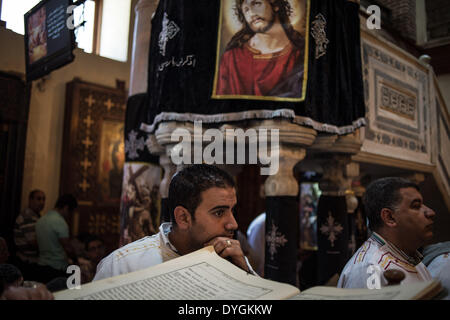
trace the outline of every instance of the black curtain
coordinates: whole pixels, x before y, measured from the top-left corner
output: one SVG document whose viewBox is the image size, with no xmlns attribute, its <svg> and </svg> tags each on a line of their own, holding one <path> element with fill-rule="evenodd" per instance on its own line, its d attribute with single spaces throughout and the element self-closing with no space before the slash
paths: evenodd
<svg viewBox="0 0 450 320">
<path fill-rule="evenodd" d="M 305 100 L 300 102 L 275 101 L 247 99 L 211 99 L 214 81 L 220 10 L 220 0 L 160 0 L 152 22 L 149 60 L 148 93 L 148 101 L 147 116 L 141 120 L 151 126 L 146 129 L 150 131 L 156 129 L 157 122 L 167 120 L 193 121 L 197 115 L 223 115 L 252 110 L 257 111 L 245 113 L 240 120 L 264 117 L 257 110 L 288 110 L 298 116 L 310 119 L 304 124 L 319 123 L 318 131 L 334 131 L 327 124 L 340 128 L 338 133 L 347 133 L 364 124 L 363 118 L 365 114 L 361 68 L 359 19 L 358 12 L 359 5 L 345 0 L 318 0 L 310 1 L 307 91 Z M 312 37 L 313 22 L 320 18 L 323 22 L 322 29 L 327 42 L 325 53 L 316 59 L 315 51 L 320 42 Z M 167 41 L 161 42 L 163 29 L 173 31 Z M 283 113 L 271 113 L 270 117 L 290 117 Z M 221 118 L 217 117 L 202 121 L 221 122 Z M 167 27 L 172 23 L 172 29 Z"/>
<path fill-rule="evenodd" d="M 349 230 L 347 217 L 345 196 L 332 196 L 322 195 L 319 200 L 317 213 L 318 259 L 318 285 L 323 285 L 335 274 L 341 272 L 349 258 L 348 251 L 348 244 Z"/>
</svg>

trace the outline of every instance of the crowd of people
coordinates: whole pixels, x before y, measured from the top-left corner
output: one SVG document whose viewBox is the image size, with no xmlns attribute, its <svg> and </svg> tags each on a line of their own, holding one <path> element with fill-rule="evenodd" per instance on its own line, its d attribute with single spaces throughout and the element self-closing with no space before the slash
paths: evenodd
<svg viewBox="0 0 450 320">
<path fill-rule="evenodd" d="M 246 242 L 245 235 L 239 233 L 234 211 L 237 203 L 236 188 L 233 178 L 216 166 L 202 164 L 187 167 L 173 175 L 169 188 L 168 202 L 171 221 L 161 224 L 158 233 L 140 239 L 117 249 L 105 257 L 104 245 L 101 239 L 94 236 L 83 237 L 84 250 L 77 250 L 69 237 L 67 221 L 77 206 L 77 200 L 71 195 L 61 195 L 54 208 L 40 218 L 40 211 L 44 208 L 45 194 L 37 189 L 30 193 L 29 206 L 17 219 L 14 233 L 18 252 L 15 258 L 10 257 L 4 239 L 0 238 L 0 296 L 5 299 L 52 299 L 52 292 L 65 288 L 68 275 L 64 272 L 69 264 L 79 265 L 82 271 L 82 283 L 91 282 L 150 267 L 192 252 L 212 244 L 218 255 L 255 277 L 263 276 L 263 259 L 256 259 L 264 256 L 264 246 L 252 247 L 252 231 L 249 232 L 250 248 Z M 422 196 L 417 185 L 405 179 L 391 177 L 374 180 L 367 188 L 363 201 L 368 218 L 370 237 L 356 252 L 341 272 L 337 286 L 343 288 L 367 288 L 369 267 L 377 267 L 381 271 L 400 270 L 405 276 L 401 284 L 438 279 L 448 291 L 450 274 L 449 262 L 450 242 L 425 246 L 433 236 L 433 224 L 436 213 L 424 204 Z M 390 285 L 380 272 L 380 286 Z M 14 263 L 5 264 L 8 260 Z"/>
<path fill-rule="evenodd" d="M 80 282 L 85 283 L 92 281 L 98 263 L 105 255 L 105 247 L 102 239 L 94 235 L 84 234 L 74 238 L 69 235 L 68 221 L 78 206 L 76 198 L 70 194 L 61 195 L 57 200 L 54 208 L 43 215 L 41 213 L 45 206 L 45 192 L 36 189 L 30 192 L 27 207 L 17 216 L 14 227 L 14 248 L 9 248 L 5 239 L 0 237 L 0 298 L 7 299 L 49 299 L 53 298 L 52 292 L 67 289 L 67 280 L 71 274 L 66 272 L 69 265 L 79 265 L 81 277 Z"/>
</svg>

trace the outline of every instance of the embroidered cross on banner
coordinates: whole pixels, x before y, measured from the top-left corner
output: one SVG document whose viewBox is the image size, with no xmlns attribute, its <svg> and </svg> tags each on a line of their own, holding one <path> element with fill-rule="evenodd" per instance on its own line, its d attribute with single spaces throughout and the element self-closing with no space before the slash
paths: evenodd
<svg viewBox="0 0 450 320">
<path fill-rule="evenodd" d="M 284 246 L 288 241 L 283 234 L 277 231 L 279 227 L 275 226 L 273 219 L 272 224 L 270 232 L 266 235 L 266 241 L 269 245 L 269 251 L 271 258 L 271 260 L 274 260 L 274 256 L 277 252 L 277 248 L 280 247 Z"/>
<path fill-rule="evenodd" d="M 334 247 L 334 243 L 337 239 L 337 235 L 339 235 L 343 230 L 344 229 L 341 224 L 335 222 L 334 218 L 331 213 L 332 212 L 328 212 L 327 222 L 321 225 L 320 230 L 323 234 L 328 235 L 328 239 L 331 243 L 331 247 Z"/>
<path fill-rule="evenodd" d="M 128 138 L 125 142 L 125 151 L 128 155 L 129 158 L 132 159 L 138 158 L 138 151 L 140 150 L 144 150 L 145 145 L 145 141 L 142 137 L 138 139 L 137 138 L 137 134 L 139 134 L 135 131 L 133 130 L 128 134 Z"/>
</svg>

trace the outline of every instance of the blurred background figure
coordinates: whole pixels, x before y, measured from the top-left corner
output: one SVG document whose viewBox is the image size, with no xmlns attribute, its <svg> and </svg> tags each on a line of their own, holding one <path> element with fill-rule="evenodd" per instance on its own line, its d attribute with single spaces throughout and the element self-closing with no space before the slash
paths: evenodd
<svg viewBox="0 0 450 320">
<path fill-rule="evenodd" d="M 20 270 L 15 266 L 11 264 L 0 264 L 0 276 L 3 280 L 4 286 L 4 290 L 5 290 L 11 286 L 13 286 L 18 287 L 23 285 L 24 279 Z"/>
<path fill-rule="evenodd" d="M 45 206 L 45 193 L 40 190 L 36 189 L 30 192 L 28 202 L 28 207 L 26 208 L 17 216 L 14 227 L 14 239 L 16 250 L 14 264 L 18 266 L 23 273 L 25 279 L 33 279 L 36 275 L 37 264 L 39 256 L 39 250 L 36 237 L 35 226 L 36 223 L 41 216 L 40 214 Z"/>
<path fill-rule="evenodd" d="M 442 286 L 446 289 L 447 295 L 442 299 L 450 300 L 450 241 L 446 241 L 426 246 L 423 250 L 423 254 L 424 258 L 422 262 L 424 263 L 433 278 L 440 281 Z"/>
<path fill-rule="evenodd" d="M 66 271 L 69 262 L 74 263 L 77 259 L 75 252 L 69 237 L 69 229 L 67 224 L 78 205 L 77 201 L 72 194 L 66 194 L 59 197 L 55 205 L 55 208 L 46 213 L 36 224 L 36 233 L 39 249 L 39 263 L 40 266 L 38 282 L 46 283 L 56 278 L 68 278 Z"/>
</svg>

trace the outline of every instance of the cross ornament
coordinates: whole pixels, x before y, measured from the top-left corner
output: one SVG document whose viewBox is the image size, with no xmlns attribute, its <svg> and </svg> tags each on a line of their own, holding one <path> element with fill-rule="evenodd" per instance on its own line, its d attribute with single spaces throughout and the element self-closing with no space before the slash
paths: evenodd
<svg viewBox="0 0 450 320">
<path fill-rule="evenodd" d="M 90 127 L 94 122 L 90 116 L 89 114 L 84 120 L 83 118 L 83 121 L 86 125 L 89 130 Z"/>
<path fill-rule="evenodd" d="M 88 107 L 90 107 L 97 101 L 93 99 L 91 94 L 84 100 L 88 103 Z"/>
<path fill-rule="evenodd" d="M 114 103 L 113 104 L 110 98 L 107 98 L 109 99 L 105 102 L 104 101 L 104 105 L 108 108 L 107 109 L 109 112 L 112 107 L 113 107 Z"/>
<path fill-rule="evenodd" d="M 128 134 L 128 138 L 125 142 L 125 151 L 130 159 L 134 159 L 138 158 L 138 151 L 140 150 L 144 150 L 145 145 L 145 141 L 143 137 L 137 139 L 137 134 L 139 134 L 135 131 L 133 130 Z"/>
<path fill-rule="evenodd" d="M 84 170 L 85 172 L 87 169 L 88 168 L 93 164 L 86 158 L 81 162 L 80 163 Z"/>
<path fill-rule="evenodd" d="M 84 191 L 82 192 L 86 192 L 86 191 L 90 186 L 89 182 L 88 184 L 85 178 L 83 178 L 83 182 L 79 184 L 80 188 Z"/>
<path fill-rule="evenodd" d="M 89 148 L 91 144 L 92 145 L 93 144 L 92 139 L 91 141 L 89 137 L 86 137 L 83 141 L 82 139 L 82 144 L 85 145 L 85 148 Z"/>
<path fill-rule="evenodd" d="M 269 245 L 269 251 L 271 258 L 271 260 L 274 260 L 274 256 L 277 252 L 277 248 L 279 247 L 283 247 L 288 241 L 283 234 L 278 231 L 278 227 L 276 226 L 275 225 L 273 219 L 270 231 L 265 237 L 266 241 Z"/>
<path fill-rule="evenodd" d="M 326 223 L 322 224 L 321 228 L 320 226 L 320 232 L 321 230 L 322 234 L 328 235 L 328 239 L 331 243 L 331 247 L 334 247 L 334 243 L 337 239 L 337 235 L 341 233 L 344 229 L 341 224 L 335 222 L 334 218 L 329 210 Z"/>
</svg>

